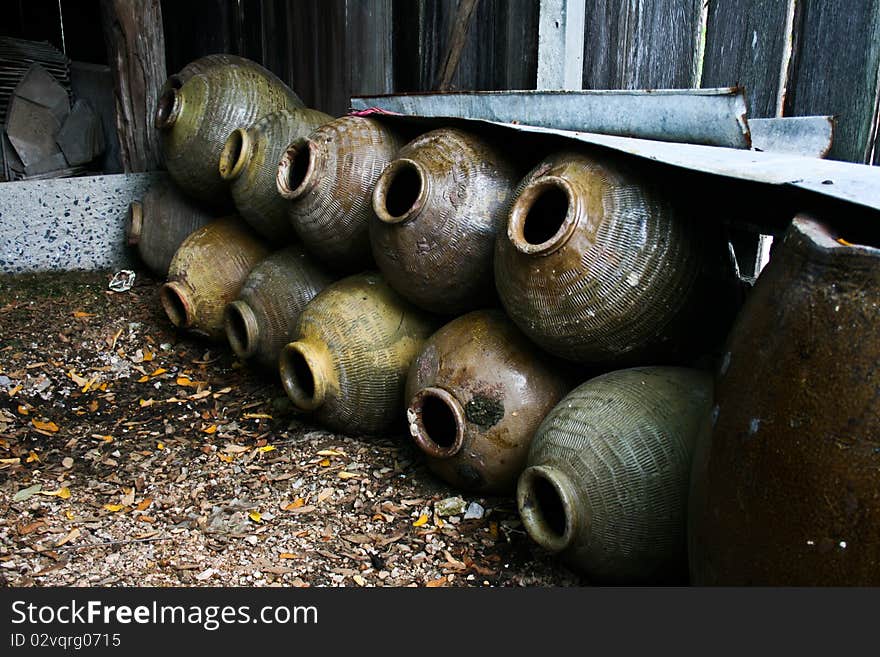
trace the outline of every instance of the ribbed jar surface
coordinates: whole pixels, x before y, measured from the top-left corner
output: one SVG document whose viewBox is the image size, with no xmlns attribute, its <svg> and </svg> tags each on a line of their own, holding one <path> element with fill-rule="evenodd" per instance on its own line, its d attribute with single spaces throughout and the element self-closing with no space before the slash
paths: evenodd
<svg viewBox="0 0 880 657">
<path fill-rule="evenodd" d="M 821 221 L 805 216 L 796 217 L 748 297 L 731 332 L 716 374 L 715 403 L 700 439 L 693 467 L 689 531 L 692 582 L 701 585 L 746 586 L 880 586 L 880 413 L 880 339 L 880 240 L 871 224 L 844 227 L 845 213 Z"/>
<path fill-rule="evenodd" d="M 307 304 L 323 289 L 334 280 L 314 263 L 301 246 L 290 245 L 264 259 L 252 269 L 243 286 L 237 300 L 247 305 L 256 321 L 256 330 L 245 336 L 230 336 L 230 320 L 228 307 L 226 325 L 228 340 L 238 355 L 242 356 L 246 348 L 261 365 L 277 371 L 279 354 L 282 348 L 292 340 L 300 314 Z"/>
<path fill-rule="evenodd" d="M 369 240 L 369 221 L 373 212 L 371 201 L 373 188 L 384 168 L 396 155 L 402 142 L 395 132 L 374 119 L 345 116 L 319 127 L 305 141 L 293 146 L 282 158 L 278 177 L 279 191 L 290 200 L 289 218 L 300 240 L 321 263 L 337 271 L 356 272 L 372 265 L 373 260 Z"/>
<path fill-rule="evenodd" d="M 163 290 L 163 304 L 169 312 L 166 290 L 171 283 L 186 298 L 180 300 L 188 309 L 189 322 L 176 321 L 172 311 L 168 313 L 172 322 L 218 341 L 225 339 L 223 313 L 226 305 L 237 297 L 248 274 L 257 263 L 269 254 L 267 246 L 251 230 L 244 221 L 237 217 L 225 217 L 213 221 L 198 229 L 185 239 L 176 253 L 169 268 L 168 283 Z M 171 311 L 181 306 L 171 305 Z"/>
<path fill-rule="evenodd" d="M 685 368 L 652 367 L 621 370 L 592 379 L 573 390 L 551 411 L 537 430 L 518 490 L 519 509 L 530 535 L 538 541 L 559 550 L 565 560 L 598 582 L 674 581 L 686 577 L 686 517 L 689 479 L 693 450 L 699 428 L 711 406 L 712 392 L 710 375 Z M 543 505 L 538 490 L 526 485 L 534 468 L 549 468 L 551 483 L 553 471 L 570 484 L 571 498 L 566 512 L 565 529 L 549 536 L 541 523 L 527 522 L 527 515 Z M 552 546 L 564 533 L 566 541 Z"/>
<path fill-rule="evenodd" d="M 503 305 L 516 324 L 539 345 L 558 356 L 582 363 L 628 362 L 677 349 L 690 322 L 686 320 L 696 300 L 709 245 L 701 240 L 695 221 L 679 213 L 659 191 L 649 186 L 638 172 L 605 156 L 601 158 L 582 153 L 559 153 L 548 158 L 522 180 L 512 204 L 507 229 L 496 242 L 495 281 Z"/>
<path fill-rule="evenodd" d="M 215 53 L 198 58 L 188 63 L 179 71 L 168 78 L 162 88 L 163 93 L 171 88 L 178 89 L 189 79 L 195 75 L 204 73 L 214 68 L 230 65 L 248 66 L 255 63 L 250 60 L 236 55 L 221 53 Z M 271 78 L 276 77 L 270 71 L 266 70 L 264 74 Z"/>
<path fill-rule="evenodd" d="M 375 434 L 404 423 L 403 401 L 406 376 L 409 367 L 425 340 L 435 329 L 433 321 L 402 299 L 375 272 L 348 277 L 328 286 L 309 303 L 301 314 L 295 335 L 297 341 L 307 342 L 327 352 L 328 389 L 323 403 L 314 413 L 316 419 L 328 428 L 351 434 Z"/>
<path fill-rule="evenodd" d="M 515 489 L 517 478 L 524 467 L 533 435 L 541 421 L 570 388 L 554 366 L 553 359 L 538 351 L 501 311 L 481 310 L 466 314 L 448 323 L 430 337 L 410 367 L 405 396 L 409 403 L 407 414 L 411 435 L 425 455 L 432 471 L 455 487 L 478 492 L 510 493 Z"/>
<path fill-rule="evenodd" d="M 507 206 L 519 177 L 497 147 L 479 136 L 459 129 L 443 128 L 424 134 L 403 147 L 395 160 L 385 169 L 373 193 L 374 216 L 370 223 L 371 245 L 377 265 L 392 287 L 410 301 L 431 312 L 454 315 L 493 303 L 495 292 L 492 264 L 496 234 L 505 228 Z"/>
<path fill-rule="evenodd" d="M 132 224 L 129 225 L 129 242 L 135 244 L 141 258 L 150 270 L 163 278 L 167 276 L 170 264 L 175 253 L 185 238 L 198 228 L 202 227 L 215 217 L 212 213 L 185 196 L 171 182 L 157 182 L 148 190 L 139 204 L 129 211 L 139 213 L 138 235 L 132 234 Z"/>
<path fill-rule="evenodd" d="M 220 176 L 218 162 L 224 145 L 232 130 L 250 127 L 258 118 L 276 110 L 301 107 L 302 103 L 295 93 L 258 65 L 229 64 L 210 68 L 203 73 L 190 77 L 179 89 L 170 91 L 160 97 L 158 114 L 177 112 L 172 123 L 167 125 L 159 121 L 164 159 L 169 173 L 177 184 L 189 194 L 206 201 L 215 203 L 230 197 L 227 185 Z"/>
<path fill-rule="evenodd" d="M 220 171 L 222 176 L 229 181 L 230 190 L 238 213 L 262 236 L 281 244 L 291 241 L 296 237 L 287 216 L 288 202 L 279 195 L 276 182 L 279 159 L 291 143 L 310 134 L 317 127 L 332 120 L 332 116 L 307 108 L 297 108 L 269 113 L 245 130 L 245 135 L 235 132 L 229 136 L 220 159 Z"/>
</svg>

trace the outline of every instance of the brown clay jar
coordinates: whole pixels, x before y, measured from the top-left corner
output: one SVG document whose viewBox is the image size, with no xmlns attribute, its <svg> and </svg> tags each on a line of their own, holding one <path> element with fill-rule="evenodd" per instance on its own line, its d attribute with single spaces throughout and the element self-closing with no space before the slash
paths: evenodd
<svg viewBox="0 0 880 657">
<path fill-rule="evenodd" d="M 379 275 L 371 272 L 348 277 L 326 287 L 302 311 L 295 332 L 295 339 L 281 352 L 280 373 L 287 394 L 300 410 L 310 412 L 327 428 L 349 434 L 376 434 L 402 424 L 406 374 L 411 363 L 434 328 L 434 322 L 395 293 Z"/>
<path fill-rule="evenodd" d="M 277 371 L 279 354 L 282 348 L 293 338 L 293 332 L 302 310 L 320 291 L 332 282 L 331 277 L 318 267 L 299 245 L 291 245 L 265 258 L 251 270 L 236 300 L 225 308 L 225 327 L 227 339 L 237 356 L 242 359 L 253 359 L 263 366 Z"/>
<path fill-rule="evenodd" d="M 155 117 L 155 127 L 161 131 L 161 144 L 166 167 L 173 180 L 188 194 L 204 201 L 218 205 L 231 201 L 227 184 L 221 177 L 218 168 L 220 156 L 227 139 L 232 131 L 252 125 L 258 118 L 276 110 L 302 107 L 302 102 L 294 92 L 258 64 L 251 62 L 247 64 L 229 64 L 214 66 L 186 80 L 180 88 L 169 88 L 159 97 Z"/>
<path fill-rule="evenodd" d="M 690 334 L 700 332 L 700 324 L 713 316 L 708 306 L 695 318 L 694 309 L 700 299 L 701 276 L 713 245 L 701 240 L 696 222 L 679 212 L 634 166 L 611 156 L 579 152 L 553 154 L 532 170 L 519 185 L 510 210 L 507 227 L 496 243 L 495 280 L 501 301 L 511 318 L 528 337 L 550 353 L 577 362 L 594 364 L 654 360 L 690 347 Z"/>
<path fill-rule="evenodd" d="M 163 86 L 162 93 L 170 89 L 180 89 L 188 79 L 217 67 L 228 65 L 248 66 L 254 63 L 250 60 L 236 55 L 222 53 L 215 53 L 198 58 L 188 63 L 178 72 L 170 76 Z M 262 74 L 271 77 L 276 77 L 270 71 L 266 70 Z"/>
<path fill-rule="evenodd" d="M 332 117 L 319 111 L 306 108 L 278 110 L 261 118 L 249 128 L 238 128 L 229 135 L 220 157 L 219 168 L 221 178 L 228 183 L 238 213 L 261 235 L 277 244 L 289 243 L 296 236 L 287 217 L 288 202 L 279 195 L 276 180 L 279 159 L 291 142 L 306 136 L 321 124 L 331 121 Z"/>
<path fill-rule="evenodd" d="M 880 242 L 877 231 L 862 224 L 844 225 L 842 216 L 827 224 L 806 216 L 797 216 L 758 279 L 731 332 L 716 377 L 715 405 L 707 418 L 694 461 L 690 507 L 689 541 L 692 583 L 706 585 L 815 586 L 880 586 L 880 414 L 878 408 L 880 345 Z"/>
<path fill-rule="evenodd" d="M 269 254 L 268 248 L 238 216 L 217 219 L 198 229 L 184 240 L 172 259 L 168 274 L 168 281 L 161 289 L 160 297 L 165 312 L 174 325 L 217 341 L 225 338 L 223 315 L 226 305 L 237 297 L 248 274 L 255 265 Z"/>
<path fill-rule="evenodd" d="M 215 217 L 212 213 L 185 196 L 170 181 L 161 181 L 153 184 L 140 201 L 135 201 L 130 204 L 126 230 L 128 244 L 136 247 L 141 258 L 150 270 L 162 278 L 166 278 L 172 258 L 183 240 L 195 230 L 211 221 Z"/>
<path fill-rule="evenodd" d="M 375 217 L 370 224 L 370 238 L 375 261 L 391 286 L 410 301 L 429 311 L 442 314 L 457 314 L 494 303 L 495 289 L 492 264 L 496 234 L 504 228 L 510 196 L 518 180 L 517 173 L 496 146 L 475 134 L 453 128 L 441 128 L 420 136 L 403 147 L 395 160 L 384 170 L 375 187 L 372 200 Z"/>
<path fill-rule="evenodd" d="M 466 314 L 447 324 L 429 338 L 410 368 L 406 386 L 407 418 L 411 435 L 426 457 L 431 470 L 456 488 L 483 493 L 511 493 L 523 469 L 534 432 L 544 417 L 567 392 L 568 386 L 545 354 L 541 354 L 499 310 L 481 310 Z"/>
<path fill-rule="evenodd" d="M 304 139 L 292 143 L 282 157 L 278 167 L 277 182 L 279 193 L 289 201 L 289 218 L 298 237 L 322 265 L 341 272 L 356 272 L 373 265 L 369 237 L 369 223 L 372 213 L 371 201 L 373 188 L 384 168 L 395 156 L 402 142 L 397 133 L 375 119 L 352 116 L 344 116 L 321 126 Z"/>
</svg>

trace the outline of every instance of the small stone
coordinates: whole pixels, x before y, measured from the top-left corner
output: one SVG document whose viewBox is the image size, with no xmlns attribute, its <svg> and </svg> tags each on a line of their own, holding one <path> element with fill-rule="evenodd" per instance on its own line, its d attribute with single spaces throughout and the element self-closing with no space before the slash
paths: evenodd
<svg viewBox="0 0 880 657">
<path fill-rule="evenodd" d="M 69 469 L 73 467 L 74 463 L 74 462 L 73 458 L 69 457 L 65 457 L 62 461 L 62 466 L 65 468 Z"/>
<path fill-rule="evenodd" d="M 209 568 L 196 575 L 195 579 L 199 581 L 204 581 L 212 577 L 217 571 L 213 568 Z"/>
<path fill-rule="evenodd" d="M 464 520 L 477 519 L 481 519 L 484 515 L 484 508 L 479 504 L 475 502 L 471 502 L 468 506 L 463 516 Z"/>
<path fill-rule="evenodd" d="M 465 500 L 459 496 L 446 498 L 435 503 L 434 510 L 437 515 L 442 517 L 459 515 L 464 512 L 467 507 Z"/>
</svg>

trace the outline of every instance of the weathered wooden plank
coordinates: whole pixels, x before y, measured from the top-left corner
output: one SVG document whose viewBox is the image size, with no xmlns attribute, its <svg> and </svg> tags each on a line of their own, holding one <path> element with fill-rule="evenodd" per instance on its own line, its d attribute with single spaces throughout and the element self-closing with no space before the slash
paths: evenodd
<svg viewBox="0 0 880 657">
<path fill-rule="evenodd" d="M 709 7 L 701 86 L 709 88 L 739 85 L 745 86 L 751 117 L 767 118 L 776 116 L 780 77 L 787 35 L 786 22 L 789 0 L 712 0 Z"/>
<path fill-rule="evenodd" d="M 164 27 L 168 46 L 166 54 L 168 69 L 168 73 L 174 73 L 191 61 L 204 55 L 216 53 L 227 53 L 238 54 L 233 38 L 231 4 L 230 0 L 189 0 L 185 2 L 178 0 L 161 0 Z"/>
<path fill-rule="evenodd" d="M 346 0 L 346 33 L 348 53 L 349 73 L 348 91 L 349 96 L 361 94 L 375 94 L 392 93 L 394 86 L 393 45 L 393 0 L 374 0 L 367 2 L 360 0 Z"/>
<path fill-rule="evenodd" d="M 687 88 L 693 86 L 693 70 L 698 37 L 701 0 L 587 0 L 583 89 Z"/>
<path fill-rule="evenodd" d="M 158 169 L 162 161 L 158 132 L 153 127 L 153 116 L 161 87 L 166 78 L 165 47 L 161 8 L 158 0 L 101 0 L 102 20 L 108 52 L 108 61 L 113 75 L 117 130 L 120 147 L 120 157 L 125 172 L 144 172 Z"/>
<path fill-rule="evenodd" d="M 830 158 L 859 162 L 870 162 L 872 124 L 876 111 L 878 76 L 880 69 L 880 0 L 849 0 L 845 3 L 822 0 L 798 0 L 790 80 L 784 108 L 786 115 L 836 114 L 839 119 Z"/>
</svg>

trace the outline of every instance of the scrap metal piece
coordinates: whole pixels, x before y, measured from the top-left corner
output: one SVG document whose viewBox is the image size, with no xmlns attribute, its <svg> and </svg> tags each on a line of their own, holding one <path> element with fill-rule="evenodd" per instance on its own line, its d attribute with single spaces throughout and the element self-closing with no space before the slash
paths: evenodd
<svg viewBox="0 0 880 657">
<path fill-rule="evenodd" d="M 738 87 L 712 89 L 656 90 L 526 91 L 495 91 L 409 94 L 353 97 L 351 103 L 353 110 L 363 110 L 373 107 L 405 115 L 473 118 L 505 123 L 522 124 L 563 130 L 745 149 L 750 148 L 751 142 L 744 89 Z"/>
<path fill-rule="evenodd" d="M 120 270 L 115 273 L 109 284 L 109 289 L 115 292 L 125 292 L 130 290 L 134 283 L 136 275 L 134 271 L 130 270 Z"/>
<path fill-rule="evenodd" d="M 33 64 L 16 87 L 9 106 L 6 131 L 9 139 L 26 168 L 49 159 L 61 152 L 54 138 L 69 112 L 69 101 L 66 90 L 39 64 Z"/>
<path fill-rule="evenodd" d="M 58 133 L 56 141 L 70 165 L 85 164 L 92 161 L 104 151 L 104 138 L 100 120 L 88 101 L 79 99 L 75 103 L 70 113 Z"/>
<path fill-rule="evenodd" d="M 761 151 L 768 151 L 822 158 L 826 157 L 830 151 L 834 137 L 835 120 L 834 116 L 810 116 L 808 117 L 790 117 L 759 119 L 749 119 L 753 149 Z"/>
</svg>

